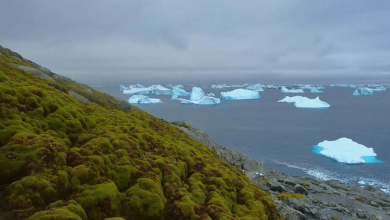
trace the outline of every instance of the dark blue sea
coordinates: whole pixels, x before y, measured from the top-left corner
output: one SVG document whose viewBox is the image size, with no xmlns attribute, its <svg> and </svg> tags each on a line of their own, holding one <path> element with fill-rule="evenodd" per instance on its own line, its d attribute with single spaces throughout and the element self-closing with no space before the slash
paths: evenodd
<svg viewBox="0 0 390 220">
<path fill-rule="evenodd" d="M 155 98 L 159 98 L 164 102 L 160 104 L 146 104 L 137 106 L 151 114 L 169 121 L 185 121 L 207 132 L 214 141 L 228 148 L 237 150 L 252 158 L 260 160 L 267 166 L 291 175 L 307 176 L 323 180 L 334 179 L 349 183 L 358 184 L 359 180 L 390 193 L 390 92 L 374 93 L 374 96 L 356 97 L 352 95 L 354 88 L 325 87 L 323 94 L 312 94 L 305 90 L 304 96 L 311 98 L 318 97 L 332 106 L 327 110 L 295 108 L 293 104 L 276 102 L 289 94 L 281 93 L 280 90 L 268 89 L 260 93 L 262 99 L 254 100 L 221 100 L 221 105 L 209 106 L 203 106 L 183 104 L 177 101 L 171 101 L 169 96 L 149 96 Z M 378 159 L 385 163 L 350 165 L 337 162 L 329 158 L 315 154 L 311 150 L 312 146 L 326 140 L 335 140 L 343 137 L 347 137 L 358 143 L 374 149 Z M 101 87 L 97 89 L 126 100 L 131 96 L 122 95 L 119 89 L 119 85 L 108 87 Z M 221 91 L 229 91 L 235 88 L 213 89 L 203 88 L 206 93 L 213 92 L 218 98 Z M 186 91 L 191 91 L 192 86 L 185 86 Z"/>
</svg>

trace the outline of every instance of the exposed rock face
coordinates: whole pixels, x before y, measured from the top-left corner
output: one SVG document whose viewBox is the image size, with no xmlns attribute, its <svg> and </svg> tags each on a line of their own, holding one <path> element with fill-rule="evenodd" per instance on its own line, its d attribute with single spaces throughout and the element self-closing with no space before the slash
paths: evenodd
<svg viewBox="0 0 390 220">
<path fill-rule="evenodd" d="M 22 70 L 31 72 L 33 73 L 40 78 L 45 79 L 54 80 L 54 79 L 41 70 L 25 66 L 17 64 L 11 64 L 14 66 Z"/>
<path fill-rule="evenodd" d="M 77 93 L 70 90 L 68 92 L 69 95 L 75 98 L 81 102 L 86 103 L 90 102 L 89 101 L 88 99 L 81 95 Z"/>
<path fill-rule="evenodd" d="M 313 219 L 321 219 L 325 220 L 336 219 L 340 219 L 347 220 L 351 219 L 390 220 L 390 195 L 386 194 L 381 190 L 371 186 L 363 187 L 340 182 L 336 180 L 322 181 L 305 177 L 291 176 L 271 169 L 266 167 L 259 161 L 252 159 L 236 151 L 225 148 L 212 141 L 206 133 L 184 122 L 174 122 L 173 124 L 182 130 L 192 138 L 214 150 L 219 157 L 245 171 L 249 179 L 260 186 L 264 189 L 268 190 L 280 213 L 288 220 Z M 284 200 L 281 196 L 282 192 L 293 197 Z M 294 195 L 301 195 L 302 198 L 294 198 Z"/>
</svg>

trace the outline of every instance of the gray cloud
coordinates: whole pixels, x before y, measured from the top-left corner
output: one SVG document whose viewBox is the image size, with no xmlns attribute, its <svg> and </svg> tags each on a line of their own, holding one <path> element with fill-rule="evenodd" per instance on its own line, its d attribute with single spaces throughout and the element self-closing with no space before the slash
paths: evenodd
<svg viewBox="0 0 390 220">
<path fill-rule="evenodd" d="M 136 74 L 134 70 L 147 69 L 153 71 L 174 69 L 193 70 L 197 73 L 217 70 L 221 74 L 227 75 L 238 72 L 277 73 L 314 75 L 339 74 L 361 74 L 390 73 L 389 67 L 390 45 L 390 2 L 385 0 L 371 2 L 360 0 L 330 1 L 254 1 L 215 0 L 179 1 L 168 0 L 124 1 L 78 1 L 74 0 L 62 1 L 39 0 L 31 1 L 27 0 L 9 1 L 4 0 L 0 9 L 0 44 L 10 48 L 35 61 L 61 74 L 72 76 L 99 74 L 103 76 L 121 73 Z"/>
</svg>

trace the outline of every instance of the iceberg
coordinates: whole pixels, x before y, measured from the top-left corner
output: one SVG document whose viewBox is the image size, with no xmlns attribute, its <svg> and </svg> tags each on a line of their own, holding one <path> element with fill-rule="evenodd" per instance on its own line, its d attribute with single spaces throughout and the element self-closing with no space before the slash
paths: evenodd
<svg viewBox="0 0 390 220">
<path fill-rule="evenodd" d="M 247 87 L 248 91 L 249 90 L 257 91 L 260 92 L 265 90 L 262 88 L 266 86 L 259 84 L 255 84 L 257 85 L 252 85 Z"/>
<path fill-rule="evenodd" d="M 324 92 L 318 89 L 320 88 L 316 87 L 312 87 L 310 90 L 311 93 L 322 93 Z"/>
<path fill-rule="evenodd" d="M 176 95 L 172 95 L 171 100 L 179 100 L 178 96 Z"/>
<path fill-rule="evenodd" d="M 329 141 L 325 140 L 312 147 L 312 151 L 317 154 L 325 156 L 333 159 L 341 163 L 353 164 L 372 163 L 384 163 L 376 158 L 377 154 L 374 152 L 373 148 L 367 148 L 366 146 L 359 144 L 348 138 L 344 137 L 334 141 Z"/>
<path fill-rule="evenodd" d="M 144 88 L 135 88 L 127 89 L 122 91 L 123 94 L 132 94 L 137 95 L 135 94 L 150 95 L 148 94 L 155 95 L 171 95 L 171 90 L 160 85 L 154 85 Z"/>
<path fill-rule="evenodd" d="M 180 84 L 179 85 L 173 86 L 171 87 L 173 88 L 177 88 L 184 89 L 184 86 Z"/>
<path fill-rule="evenodd" d="M 372 90 L 372 91 L 377 92 L 385 92 L 386 91 L 386 87 L 382 86 L 379 86 L 373 89 Z"/>
<path fill-rule="evenodd" d="M 148 96 L 140 95 L 133 95 L 133 96 L 129 98 L 128 102 L 132 104 L 148 104 L 157 103 L 161 103 L 163 102 L 159 99 L 153 98 L 149 98 Z"/>
<path fill-rule="evenodd" d="M 360 88 L 360 92 L 362 96 L 369 96 L 373 95 L 373 90 L 369 88 L 365 87 L 366 88 Z"/>
<path fill-rule="evenodd" d="M 358 90 L 359 89 L 355 89 L 354 93 L 352 94 L 355 96 L 360 96 L 360 94 Z"/>
<path fill-rule="evenodd" d="M 222 85 L 212 85 L 211 88 L 218 89 L 222 89 L 225 87 Z"/>
<path fill-rule="evenodd" d="M 190 100 L 175 97 L 177 101 L 178 100 L 181 101 L 182 104 L 190 104 L 207 105 L 211 105 L 220 104 L 220 99 L 208 96 L 206 96 L 203 90 L 199 87 L 193 87 L 192 90 L 190 97 Z M 173 95 L 172 100 L 174 97 Z"/>
<path fill-rule="evenodd" d="M 281 90 L 281 92 L 286 93 L 303 93 L 305 92 L 301 89 L 287 89 L 287 88 L 283 86 Z"/>
<path fill-rule="evenodd" d="M 266 86 L 268 89 L 278 89 L 278 87 L 270 84 Z"/>
<path fill-rule="evenodd" d="M 361 180 L 362 181 L 357 182 L 359 183 L 357 184 L 364 185 L 367 183 L 365 182 Z"/>
<path fill-rule="evenodd" d="M 207 94 L 207 96 L 214 97 L 216 95 L 214 93 L 211 93 Z"/>
<path fill-rule="evenodd" d="M 291 97 L 287 96 L 283 99 L 278 101 L 278 102 L 295 103 L 294 106 L 298 108 L 316 108 L 320 109 L 329 108 L 330 106 L 329 104 L 325 102 L 320 100 L 319 97 L 318 97 L 314 99 L 306 98 L 308 97 L 297 96 Z"/>
<path fill-rule="evenodd" d="M 203 90 L 199 87 L 193 87 L 192 90 L 190 97 L 190 101 L 200 101 L 204 97 L 206 96 Z"/>
<path fill-rule="evenodd" d="M 136 88 L 143 88 L 145 87 L 139 84 L 136 84 Z"/>
<path fill-rule="evenodd" d="M 235 89 L 235 90 L 228 92 L 221 92 L 221 99 L 259 99 L 260 97 L 259 92 L 245 89 Z"/>
<path fill-rule="evenodd" d="M 206 96 L 205 95 L 202 99 L 195 101 L 188 100 L 182 99 L 180 99 L 180 100 L 182 104 L 190 104 L 207 105 L 211 105 L 220 104 L 220 100 L 221 99 L 212 97 Z"/>
<path fill-rule="evenodd" d="M 175 86 L 175 87 L 172 88 L 171 94 L 177 96 L 190 96 L 190 93 L 187 92 L 183 89 Z"/>
</svg>

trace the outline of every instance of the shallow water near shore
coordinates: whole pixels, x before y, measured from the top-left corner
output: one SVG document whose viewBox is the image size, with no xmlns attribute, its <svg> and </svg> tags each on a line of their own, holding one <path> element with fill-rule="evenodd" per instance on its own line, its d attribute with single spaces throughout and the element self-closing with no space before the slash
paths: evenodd
<svg viewBox="0 0 390 220">
<path fill-rule="evenodd" d="M 156 116 L 169 121 L 185 121 L 203 130 L 216 142 L 228 148 L 237 150 L 252 158 L 260 160 L 267 166 L 288 174 L 313 177 L 323 180 L 336 179 L 349 183 L 358 184 L 359 180 L 390 193 L 390 103 L 390 92 L 377 93 L 373 96 L 365 97 L 356 97 L 352 95 L 354 89 L 333 87 L 326 86 L 323 94 L 312 94 L 305 90 L 305 94 L 297 94 L 312 98 L 318 97 L 332 106 L 328 109 L 303 109 L 295 108 L 293 104 L 276 102 L 287 95 L 291 96 L 295 94 L 283 94 L 280 90 L 268 89 L 260 93 L 261 99 L 255 100 L 221 100 L 221 105 L 209 106 L 203 106 L 184 104 L 170 100 L 170 96 L 149 96 L 155 98 L 160 98 L 164 103 L 158 104 L 136 105 L 140 108 Z M 312 152 L 311 147 L 325 140 L 335 140 L 342 137 L 347 137 L 358 143 L 374 149 L 378 159 L 384 163 L 376 163 L 352 165 L 340 163 L 326 157 L 318 155 Z M 120 94 L 118 87 L 101 87 L 97 89 L 126 100 L 131 96 Z M 202 88 L 207 93 L 213 92 L 218 98 L 220 92 L 232 90 L 235 88 L 221 89 Z M 191 86 L 184 86 L 187 91 L 191 91 Z"/>
</svg>

